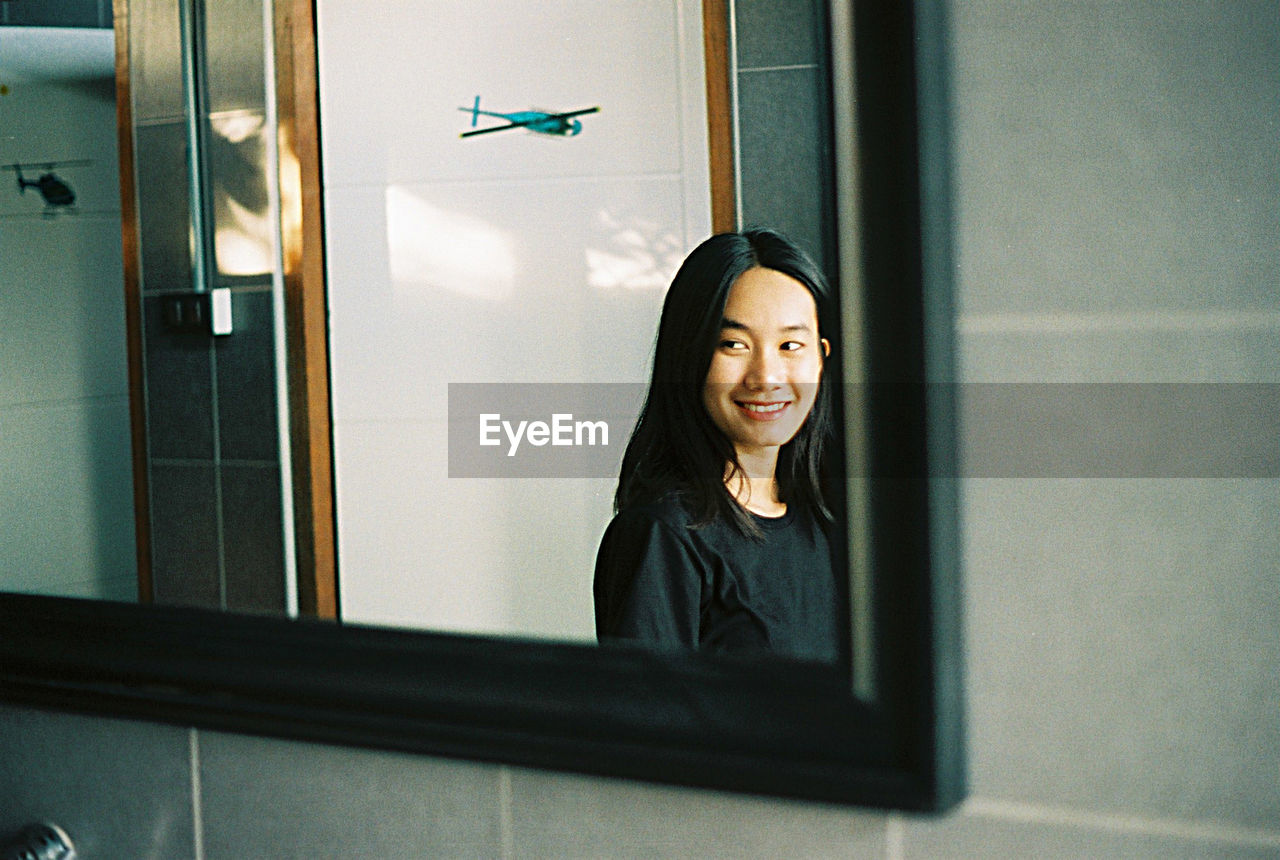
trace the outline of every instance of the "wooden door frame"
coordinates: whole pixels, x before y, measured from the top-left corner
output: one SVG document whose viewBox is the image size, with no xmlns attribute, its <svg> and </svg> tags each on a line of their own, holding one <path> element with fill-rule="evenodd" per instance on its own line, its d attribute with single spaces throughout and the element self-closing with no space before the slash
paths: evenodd
<svg viewBox="0 0 1280 860">
<path fill-rule="evenodd" d="M 299 612 L 303 615 L 334 619 L 338 617 L 335 493 L 334 489 L 323 206 L 315 18 L 312 0 L 273 0 L 278 166 L 281 200 L 281 227 L 284 280 L 291 452 Z"/>
<path fill-rule="evenodd" d="M 142 302 L 140 276 L 140 231 L 137 207 L 132 96 L 130 75 L 129 0 L 113 0 L 114 57 L 121 219 L 127 362 L 131 440 L 135 533 L 139 602 L 153 603 L 154 593 L 152 577 L 150 499 L 147 457 L 144 362 L 142 336 Z"/>
<path fill-rule="evenodd" d="M 738 229 L 736 193 L 736 165 L 734 141 L 734 113 L 731 57 L 732 45 L 728 0 L 702 0 L 705 81 L 706 88 L 712 227 L 714 233 L 730 232 Z"/>
<path fill-rule="evenodd" d="M 337 619 L 338 606 L 325 275 L 314 13 L 311 0 L 276 0 L 273 5 L 274 60 L 283 270 L 295 561 L 299 615 Z M 113 0 L 116 99 L 120 177 L 122 238 L 139 601 L 153 603 L 150 500 L 148 472 L 139 230 L 130 67 L 129 0 Z"/>
</svg>

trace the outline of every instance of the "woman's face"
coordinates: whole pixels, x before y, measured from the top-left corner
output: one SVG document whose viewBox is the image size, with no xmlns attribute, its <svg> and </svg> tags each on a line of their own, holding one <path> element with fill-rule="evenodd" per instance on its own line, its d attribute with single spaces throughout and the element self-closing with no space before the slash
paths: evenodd
<svg viewBox="0 0 1280 860">
<path fill-rule="evenodd" d="M 747 270 L 732 286 L 725 305 L 721 329 L 704 386 L 702 401 L 713 423 L 731 441 L 743 466 L 763 456 L 768 463 L 776 461 L 777 449 L 795 436 L 813 408 L 829 343 L 819 336 L 816 304 L 809 290 L 800 281 L 775 270 L 758 267 Z"/>
</svg>

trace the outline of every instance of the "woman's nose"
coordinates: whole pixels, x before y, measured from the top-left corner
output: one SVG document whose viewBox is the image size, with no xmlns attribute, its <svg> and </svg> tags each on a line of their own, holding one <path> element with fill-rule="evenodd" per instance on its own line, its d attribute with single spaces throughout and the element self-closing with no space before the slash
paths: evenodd
<svg viewBox="0 0 1280 860">
<path fill-rule="evenodd" d="M 782 381 L 782 366 L 780 358 L 765 351 L 753 353 L 749 363 L 744 382 L 750 386 L 756 387 L 776 385 Z"/>
</svg>

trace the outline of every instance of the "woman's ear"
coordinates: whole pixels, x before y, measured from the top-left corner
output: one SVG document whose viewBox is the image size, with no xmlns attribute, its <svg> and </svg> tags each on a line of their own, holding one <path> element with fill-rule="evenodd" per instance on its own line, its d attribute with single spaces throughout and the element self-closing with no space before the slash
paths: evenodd
<svg viewBox="0 0 1280 860">
<path fill-rule="evenodd" d="M 829 357 L 831 352 L 831 345 L 829 340 L 825 338 L 821 338 L 821 345 L 822 343 L 824 357 Z"/>
</svg>

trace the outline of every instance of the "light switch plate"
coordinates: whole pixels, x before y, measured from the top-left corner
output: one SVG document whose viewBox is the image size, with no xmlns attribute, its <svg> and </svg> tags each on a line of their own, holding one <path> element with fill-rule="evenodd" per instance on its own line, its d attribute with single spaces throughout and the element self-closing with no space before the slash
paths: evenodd
<svg viewBox="0 0 1280 860">
<path fill-rule="evenodd" d="M 232 324 L 231 292 L 229 288 L 216 288 L 210 291 L 211 320 L 211 332 L 214 336 L 231 334 L 233 329 Z"/>
</svg>

